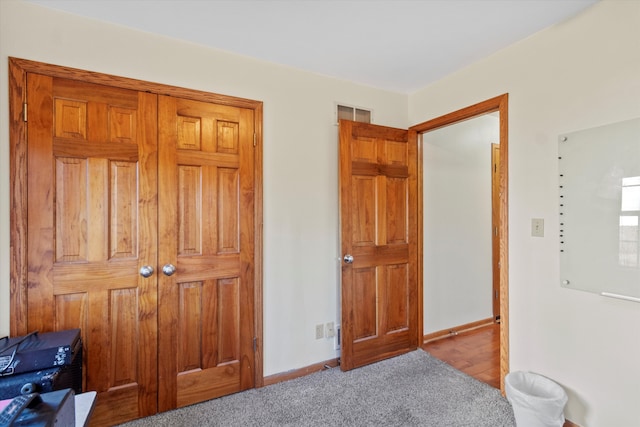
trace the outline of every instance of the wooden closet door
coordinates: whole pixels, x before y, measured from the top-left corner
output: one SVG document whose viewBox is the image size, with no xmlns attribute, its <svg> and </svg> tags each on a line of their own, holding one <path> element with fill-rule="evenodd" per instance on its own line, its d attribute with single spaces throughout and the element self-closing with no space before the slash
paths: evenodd
<svg viewBox="0 0 640 427">
<path fill-rule="evenodd" d="M 159 263 L 165 270 L 159 277 L 159 407 L 162 411 L 191 404 L 254 387 L 253 287 L 254 279 L 254 131 L 253 110 L 164 96 L 159 96 L 159 103 Z"/>
<path fill-rule="evenodd" d="M 27 177 L 28 227 L 28 329 L 43 331 L 81 328 L 84 348 L 85 389 L 99 392 L 93 419 L 96 425 L 110 425 L 154 413 L 157 409 L 157 305 L 156 276 L 142 277 L 139 272 L 144 265 L 156 266 L 157 260 L 157 95 L 34 74 L 27 74 L 28 132 Z"/>
</svg>

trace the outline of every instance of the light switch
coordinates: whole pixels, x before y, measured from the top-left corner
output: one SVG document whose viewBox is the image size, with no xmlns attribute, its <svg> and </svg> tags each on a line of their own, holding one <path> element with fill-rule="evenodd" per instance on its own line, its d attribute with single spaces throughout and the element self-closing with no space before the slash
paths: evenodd
<svg viewBox="0 0 640 427">
<path fill-rule="evenodd" d="M 531 221 L 531 236 L 534 237 L 544 237 L 544 219 L 540 218 L 532 218 Z"/>
</svg>

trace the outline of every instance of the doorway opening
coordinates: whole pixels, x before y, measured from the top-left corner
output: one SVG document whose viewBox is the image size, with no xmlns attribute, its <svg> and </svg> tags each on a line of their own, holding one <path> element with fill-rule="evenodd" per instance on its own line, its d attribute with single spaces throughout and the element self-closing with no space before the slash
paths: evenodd
<svg viewBox="0 0 640 427">
<path fill-rule="evenodd" d="M 425 232 L 430 226 L 431 217 L 427 218 L 428 213 L 425 203 L 431 203 L 425 199 L 425 194 L 430 190 L 425 183 L 425 179 L 432 171 L 424 160 L 426 151 L 433 149 L 426 140 L 431 132 L 482 117 L 497 117 L 498 127 L 497 140 L 488 142 L 484 150 L 487 161 L 495 170 L 496 181 L 492 184 L 489 178 L 485 190 L 488 194 L 485 201 L 488 205 L 488 225 L 484 231 L 487 242 L 482 251 L 489 261 L 482 267 L 488 270 L 489 283 L 486 298 L 488 302 L 488 317 L 500 321 L 500 357 L 499 365 L 501 390 L 504 394 L 504 380 L 509 368 L 508 347 L 508 208 L 508 94 L 499 96 L 411 127 L 409 132 L 414 132 L 418 142 L 418 255 L 418 281 L 419 301 L 423 302 L 434 280 L 424 273 L 431 273 L 423 261 L 431 241 L 426 241 Z M 419 337 L 424 340 L 427 320 L 431 313 L 425 313 L 425 304 L 421 303 L 419 313 Z M 455 238 L 448 240 L 445 234 L 439 237 L 443 244 L 452 245 L 455 254 L 455 246 L 465 246 L 465 235 L 459 238 L 463 241 L 453 242 Z M 461 212 L 465 226 L 469 218 L 475 216 L 475 212 Z M 464 261 L 454 259 L 449 255 L 449 269 Z M 465 197 L 465 194 L 450 193 L 450 197 Z M 497 147 L 492 148 L 490 142 L 496 143 Z M 431 177 L 431 182 L 436 182 L 436 177 Z M 491 194 L 495 195 L 493 204 Z M 467 196 L 474 193 L 465 192 Z M 466 182 L 462 178 L 462 186 Z"/>
</svg>

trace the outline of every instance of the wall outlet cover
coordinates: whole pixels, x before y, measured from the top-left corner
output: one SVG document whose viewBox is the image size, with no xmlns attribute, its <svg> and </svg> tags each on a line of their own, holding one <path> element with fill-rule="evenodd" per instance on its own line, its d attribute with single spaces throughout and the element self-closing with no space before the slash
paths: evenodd
<svg viewBox="0 0 640 427">
<path fill-rule="evenodd" d="M 315 335 L 316 339 L 322 339 L 324 336 L 324 325 L 322 324 L 317 324 L 316 327 L 315 332 L 316 330 Z"/>
<path fill-rule="evenodd" d="M 335 331 L 334 322 L 328 322 L 327 324 L 326 322 L 325 335 L 328 338 L 333 338 L 335 335 Z"/>
</svg>

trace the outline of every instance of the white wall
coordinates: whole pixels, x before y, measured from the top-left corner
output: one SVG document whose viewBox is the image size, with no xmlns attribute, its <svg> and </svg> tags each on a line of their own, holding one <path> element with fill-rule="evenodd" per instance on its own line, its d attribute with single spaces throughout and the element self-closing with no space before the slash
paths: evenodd
<svg viewBox="0 0 640 427">
<path fill-rule="evenodd" d="M 423 208 L 424 246 L 424 297 L 424 334 L 451 328 L 492 317 L 492 293 L 493 283 L 492 260 L 491 143 L 499 143 L 499 118 L 495 115 L 485 115 L 422 134 L 424 204 Z"/>
<path fill-rule="evenodd" d="M 82 18 L 14 0 L 0 0 L 0 193 L 2 197 L 0 204 L 0 336 L 9 333 L 9 157 L 7 56 L 11 56 L 144 80 L 264 101 L 264 374 L 268 375 L 306 366 L 335 357 L 332 339 L 315 340 L 315 324 L 338 320 L 338 193 L 337 132 L 335 111 L 335 101 L 374 109 L 375 122 L 396 127 L 407 127 L 407 96 L 378 90 L 258 61 Z"/>
<path fill-rule="evenodd" d="M 314 340 L 314 324 L 337 319 L 338 218 L 337 213 L 337 150 L 333 111 L 335 101 L 373 108 L 377 123 L 399 127 L 419 123 L 509 91 L 510 181 L 510 285 L 511 369 L 536 371 L 555 379 L 570 391 L 567 418 L 587 427 L 628 426 L 640 425 L 637 403 L 640 380 L 640 305 L 560 288 L 558 258 L 556 135 L 560 134 L 640 116 L 640 1 L 604 0 L 573 20 L 544 31 L 408 97 L 390 93 L 272 65 L 57 12 L 14 0 L 0 0 L 0 233 L 0 336 L 9 330 L 9 212 L 7 55 L 17 57 L 265 101 L 265 190 L 265 375 L 277 373 L 334 357 L 330 340 Z M 546 238 L 532 238 L 529 234 L 531 217 L 546 219 Z"/>
<path fill-rule="evenodd" d="M 566 417 L 582 426 L 595 427 L 621 426 L 628 427 L 640 425 L 638 402 L 640 395 L 640 304 L 601 297 L 595 294 L 561 288 L 559 284 L 557 174 L 557 138 L 559 134 L 620 121 L 640 116 L 640 1 L 606 1 L 598 3 L 574 19 L 541 32 L 411 95 L 409 99 L 410 123 L 416 123 L 453 111 L 505 92 L 509 92 L 509 202 L 510 358 L 512 370 L 530 370 L 548 376 L 563 385 L 570 394 Z M 530 237 L 530 218 L 545 218 L 545 238 Z"/>
</svg>

